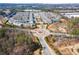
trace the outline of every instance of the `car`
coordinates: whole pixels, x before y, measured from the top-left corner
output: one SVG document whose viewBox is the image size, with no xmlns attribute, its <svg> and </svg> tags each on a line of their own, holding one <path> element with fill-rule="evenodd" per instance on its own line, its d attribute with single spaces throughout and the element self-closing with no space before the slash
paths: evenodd
<svg viewBox="0 0 79 59">
<path fill-rule="evenodd" d="M 46 47 L 41 47 L 44 49 L 46 49 Z"/>
</svg>

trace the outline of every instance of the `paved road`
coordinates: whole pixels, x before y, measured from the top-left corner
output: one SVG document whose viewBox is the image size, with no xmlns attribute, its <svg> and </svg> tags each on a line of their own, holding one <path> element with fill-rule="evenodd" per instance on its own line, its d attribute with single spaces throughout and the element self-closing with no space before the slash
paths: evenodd
<svg viewBox="0 0 79 59">
<path fill-rule="evenodd" d="M 39 40 L 43 48 L 43 54 L 46 55 L 55 55 L 56 53 L 52 50 L 51 49 L 46 42 L 44 38 L 39 38 Z"/>
<path fill-rule="evenodd" d="M 43 48 L 43 53 L 46 55 L 55 55 L 56 54 L 54 50 L 49 47 L 45 40 L 45 37 L 51 34 L 53 35 L 60 36 L 73 37 L 73 35 L 60 33 L 50 33 L 48 30 L 44 29 L 38 29 L 34 31 L 36 33 L 34 35 L 38 37 L 41 44 Z"/>
<path fill-rule="evenodd" d="M 29 17 L 30 23 L 33 23 L 33 15 L 32 14 L 34 13 L 30 12 Z"/>
<path fill-rule="evenodd" d="M 45 40 L 45 37 L 49 35 L 49 31 L 47 31 L 41 30 L 44 32 L 38 31 L 40 32 L 37 31 L 34 33 L 33 34 L 38 37 L 41 44 L 43 48 L 43 54 L 46 55 L 55 55 L 56 54 L 54 50 L 51 49 Z"/>
</svg>

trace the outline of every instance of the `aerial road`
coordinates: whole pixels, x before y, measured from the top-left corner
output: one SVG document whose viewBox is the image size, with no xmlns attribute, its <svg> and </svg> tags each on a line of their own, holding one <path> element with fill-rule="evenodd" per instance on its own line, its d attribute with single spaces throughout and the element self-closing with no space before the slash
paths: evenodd
<svg viewBox="0 0 79 59">
<path fill-rule="evenodd" d="M 42 30 L 37 30 L 39 31 L 35 30 L 35 34 L 34 31 L 32 31 L 34 35 L 38 37 L 40 42 L 42 46 L 42 54 L 47 55 L 55 55 L 56 54 L 54 50 L 50 48 L 46 41 L 45 42 L 45 38 L 48 34 L 49 36 L 49 32 L 45 30 L 46 31 Z M 42 31 L 42 32 L 41 33 L 41 31 Z"/>
<path fill-rule="evenodd" d="M 43 37 L 39 38 L 38 36 L 40 42 L 42 46 L 42 51 L 43 49 L 42 54 L 47 55 L 55 55 L 56 54 L 55 51 L 51 50 L 51 49 L 48 45 Z"/>
</svg>

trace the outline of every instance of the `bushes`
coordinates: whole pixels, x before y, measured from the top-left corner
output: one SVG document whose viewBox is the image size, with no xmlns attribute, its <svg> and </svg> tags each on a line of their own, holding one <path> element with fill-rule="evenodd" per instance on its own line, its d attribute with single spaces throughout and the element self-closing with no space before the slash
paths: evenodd
<svg viewBox="0 0 79 59">
<path fill-rule="evenodd" d="M 0 38 L 4 37 L 5 35 L 6 29 L 0 29 Z"/>
<path fill-rule="evenodd" d="M 70 33 L 74 35 L 79 35 L 79 28 L 77 28 L 73 29 L 74 30 Z"/>
<path fill-rule="evenodd" d="M 79 27 L 78 22 L 79 24 L 79 18 L 74 18 L 73 20 L 72 18 L 68 24 L 68 28 L 70 29 L 69 33 L 73 35 L 79 35 Z"/>
<path fill-rule="evenodd" d="M 26 37 L 22 32 L 20 35 L 19 33 L 16 37 L 16 41 L 18 42 L 21 42 L 25 40 L 26 38 Z"/>
<path fill-rule="evenodd" d="M 22 55 L 27 54 L 33 54 L 33 52 L 39 48 L 40 48 L 40 47 L 39 43 L 37 43 L 33 41 L 32 40 L 31 34 L 30 36 L 27 32 L 19 31 L 10 29 L 4 30 L 6 29 L 0 29 L 0 33 L 1 31 L 0 36 L 1 36 L 0 41 L 0 54 L 24 54 Z"/>
</svg>

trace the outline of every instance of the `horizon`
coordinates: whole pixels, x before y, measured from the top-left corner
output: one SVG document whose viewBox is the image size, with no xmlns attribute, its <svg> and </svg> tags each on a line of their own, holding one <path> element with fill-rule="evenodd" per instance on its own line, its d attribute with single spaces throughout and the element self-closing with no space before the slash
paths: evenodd
<svg viewBox="0 0 79 59">
<path fill-rule="evenodd" d="M 79 3 L 0 3 L 1 4 L 51 4 L 49 5 L 56 4 L 79 4 Z"/>
<path fill-rule="evenodd" d="M 20 3 L 27 4 L 25 3 L 30 4 L 30 3 L 43 4 L 79 4 L 78 2 L 79 2 L 78 0 L 72 0 L 74 1 L 70 0 L 53 0 L 55 1 L 51 0 L 9 0 L 11 1 L 7 0 L 1 0 L 0 3 L 12 3 L 17 4 L 15 3 L 22 4 Z"/>
</svg>

